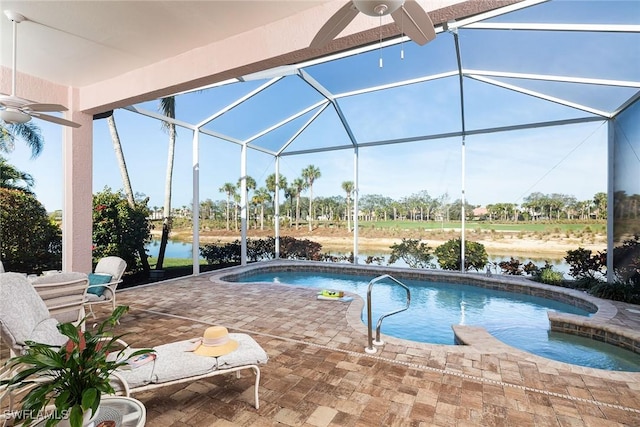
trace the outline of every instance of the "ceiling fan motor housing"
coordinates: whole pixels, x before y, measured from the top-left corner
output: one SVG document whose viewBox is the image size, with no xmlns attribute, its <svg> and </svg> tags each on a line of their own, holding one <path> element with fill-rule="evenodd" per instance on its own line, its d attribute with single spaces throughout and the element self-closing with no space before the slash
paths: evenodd
<svg viewBox="0 0 640 427">
<path fill-rule="evenodd" d="M 352 0 L 353 3 L 359 11 L 367 15 L 376 17 L 390 14 L 394 12 L 404 4 L 405 0 Z"/>
</svg>

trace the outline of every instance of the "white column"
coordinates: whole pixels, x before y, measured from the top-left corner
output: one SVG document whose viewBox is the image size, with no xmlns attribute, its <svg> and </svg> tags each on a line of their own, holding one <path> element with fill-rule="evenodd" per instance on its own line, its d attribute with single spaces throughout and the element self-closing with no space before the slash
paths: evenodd
<svg viewBox="0 0 640 427">
<path fill-rule="evenodd" d="M 358 264 L 358 246 L 359 224 L 358 216 L 359 208 L 359 162 L 358 158 L 359 150 L 357 146 L 354 149 L 354 186 L 353 197 L 354 201 L 353 208 L 353 221 L 354 231 L 353 246 L 354 264 Z"/>
<path fill-rule="evenodd" d="M 279 171 L 280 156 L 276 156 L 275 161 L 275 184 L 274 207 L 275 235 L 275 259 L 279 259 L 280 257 L 279 243 L 280 239 L 280 229 L 279 196 L 280 192 L 279 181 L 280 176 Z"/>
<path fill-rule="evenodd" d="M 607 123 L 608 127 L 608 151 L 607 174 L 607 257 L 606 261 L 607 271 L 607 276 L 606 278 L 608 283 L 613 283 L 615 278 L 614 273 L 613 252 L 615 244 L 614 239 L 614 231 L 615 226 L 614 219 L 614 198 L 615 184 L 614 179 L 615 167 L 615 119 L 609 119 Z"/>
<path fill-rule="evenodd" d="M 71 111 L 65 114 L 65 118 L 80 124 L 80 128 L 62 127 L 63 135 L 63 207 L 62 232 L 62 265 L 63 271 L 68 272 L 72 271 L 88 273 L 92 271 L 92 166 L 93 138 L 93 116 L 73 110 L 73 101 L 77 101 L 77 90 L 70 89 L 69 102 Z"/>
<path fill-rule="evenodd" d="M 465 229 L 466 222 L 465 213 L 465 204 L 466 200 L 465 195 L 466 162 L 466 146 L 465 135 L 462 136 L 461 159 L 461 226 L 461 271 L 465 273 L 465 248 L 466 244 Z"/>
<path fill-rule="evenodd" d="M 247 145 L 243 143 L 241 151 L 241 227 L 241 265 L 247 265 L 247 241 L 246 243 L 247 235 L 247 187 L 246 183 L 247 171 Z"/>
<path fill-rule="evenodd" d="M 192 190 L 193 194 L 192 195 L 193 202 L 192 203 L 192 236 L 193 234 L 192 247 L 193 275 L 198 277 L 199 273 L 199 221 L 199 128 L 193 132 L 192 151 L 192 177 L 193 181 Z"/>
</svg>

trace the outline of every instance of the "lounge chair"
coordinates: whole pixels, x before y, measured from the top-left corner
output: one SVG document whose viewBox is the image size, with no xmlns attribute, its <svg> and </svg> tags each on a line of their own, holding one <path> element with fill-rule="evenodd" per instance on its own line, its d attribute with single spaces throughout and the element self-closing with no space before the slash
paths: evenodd
<svg viewBox="0 0 640 427">
<path fill-rule="evenodd" d="M 90 314 L 95 318 L 92 306 L 96 304 L 111 303 L 113 311 L 116 307 L 116 289 L 119 283 L 121 283 L 123 274 L 127 266 L 124 260 L 115 256 L 109 256 L 100 259 L 93 273 L 89 275 L 90 282 L 86 298 L 85 306 L 88 306 Z"/>
<path fill-rule="evenodd" d="M 85 316 L 85 311 L 84 306 L 89 282 L 86 274 L 82 273 L 73 272 L 71 273 L 56 273 L 43 275 L 30 280 L 31 284 L 45 304 L 51 317 L 62 323 L 72 323 L 79 325 Z"/>
<path fill-rule="evenodd" d="M 247 334 L 228 334 L 240 344 L 235 351 L 220 357 L 204 357 L 184 350 L 193 345 L 192 341 L 183 341 L 166 344 L 155 347 L 156 357 L 154 361 L 131 370 L 117 370 L 114 376 L 114 387 L 126 396 L 138 392 L 174 384 L 194 381 L 204 378 L 235 372 L 239 375 L 239 370 L 250 369 L 255 375 L 254 396 L 256 409 L 259 408 L 258 390 L 260 378 L 260 369 L 258 365 L 266 363 L 269 357 L 259 344 Z M 66 344 L 66 337 L 57 330 L 58 321 L 51 317 L 43 300 L 23 275 L 15 273 L 2 273 L 0 277 L 0 337 L 9 345 L 12 355 L 21 354 L 26 346 L 26 341 L 33 341 L 58 346 Z"/>
</svg>

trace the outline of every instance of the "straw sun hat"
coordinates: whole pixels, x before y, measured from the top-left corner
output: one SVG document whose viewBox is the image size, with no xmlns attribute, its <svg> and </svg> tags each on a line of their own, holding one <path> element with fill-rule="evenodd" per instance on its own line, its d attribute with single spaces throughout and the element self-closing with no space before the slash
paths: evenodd
<svg viewBox="0 0 640 427">
<path fill-rule="evenodd" d="M 222 326 L 212 326 L 205 329 L 203 336 L 196 345 L 197 345 L 193 351 L 196 354 L 203 356 L 207 356 L 216 357 L 225 355 L 235 350 L 238 346 L 238 342 L 230 338 L 227 328 Z"/>
</svg>

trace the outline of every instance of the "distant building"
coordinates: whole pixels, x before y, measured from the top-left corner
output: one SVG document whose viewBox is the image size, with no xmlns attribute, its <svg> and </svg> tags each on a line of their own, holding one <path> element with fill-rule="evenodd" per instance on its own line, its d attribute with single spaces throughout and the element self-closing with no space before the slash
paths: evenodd
<svg viewBox="0 0 640 427">
<path fill-rule="evenodd" d="M 478 207 L 473 209 L 473 219 L 476 220 L 485 219 L 488 215 L 488 211 L 486 207 Z"/>
</svg>

